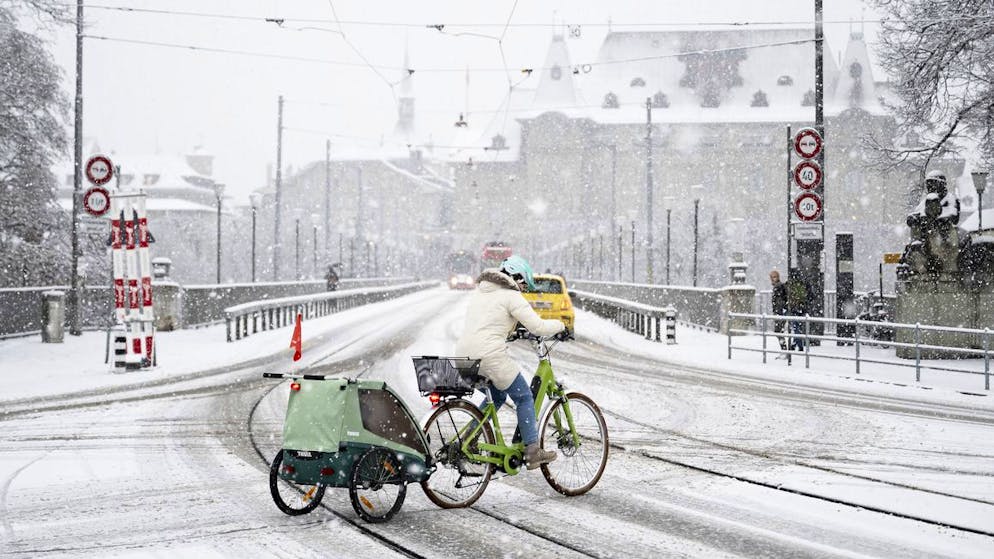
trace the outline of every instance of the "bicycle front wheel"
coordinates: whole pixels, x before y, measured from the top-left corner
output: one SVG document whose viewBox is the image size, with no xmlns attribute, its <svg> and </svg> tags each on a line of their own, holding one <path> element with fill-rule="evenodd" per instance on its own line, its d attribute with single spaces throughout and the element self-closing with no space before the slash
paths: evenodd
<svg viewBox="0 0 994 559">
<path fill-rule="evenodd" d="M 438 408 L 429 418 L 425 426 L 425 433 L 435 470 L 428 479 L 421 483 L 426 496 L 440 508 L 458 508 L 470 506 L 483 494 L 495 468 L 494 464 L 470 460 L 460 449 L 474 426 L 482 423 L 482 428 L 473 444 L 480 442 L 493 444 L 495 439 L 491 425 L 483 421 L 483 415 L 477 407 L 464 400 L 451 400 Z"/>
<path fill-rule="evenodd" d="M 565 400 L 556 401 L 546 414 L 541 426 L 540 439 L 543 448 L 557 450 L 559 459 L 541 466 L 541 471 L 550 485 L 558 492 L 568 496 L 574 496 L 584 494 L 596 485 L 605 470 L 608 456 L 609 442 L 606 422 L 597 405 L 588 397 L 579 393 L 568 393 Z"/>
</svg>

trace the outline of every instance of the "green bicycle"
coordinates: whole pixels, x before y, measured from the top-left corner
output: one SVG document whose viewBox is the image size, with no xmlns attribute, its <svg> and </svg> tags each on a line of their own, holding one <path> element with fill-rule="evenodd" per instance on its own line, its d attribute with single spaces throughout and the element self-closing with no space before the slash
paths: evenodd
<svg viewBox="0 0 994 559">
<path fill-rule="evenodd" d="M 429 396 L 436 408 L 425 423 L 424 431 L 434 471 L 421 484 L 426 496 L 441 508 L 468 507 L 481 497 L 496 470 L 512 475 L 518 474 L 524 463 L 524 445 L 516 434 L 510 443 L 505 442 L 487 380 L 478 374 L 479 361 L 463 358 L 439 357 L 415 357 L 415 366 L 421 393 Z M 519 331 L 508 340 L 525 339 L 532 341 L 540 361 L 532 383 L 541 448 L 558 450 L 558 460 L 539 466 L 547 482 L 559 493 L 569 496 L 583 495 L 595 486 L 605 470 L 609 448 L 606 422 L 597 405 L 587 396 L 577 392 L 568 392 L 555 378 L 549 357 L 550 350 L 561 341 L 553 337 L 545 338 Z M 484 392 L 486 399 L 482 410 L 465 398 L 478 389 Z"/>
</svg>

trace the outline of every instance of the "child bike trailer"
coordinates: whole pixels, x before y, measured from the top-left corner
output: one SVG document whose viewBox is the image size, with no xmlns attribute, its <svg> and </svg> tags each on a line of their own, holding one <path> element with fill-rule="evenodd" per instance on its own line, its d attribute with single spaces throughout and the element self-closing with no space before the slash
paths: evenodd
<svg viewBox="0 0 994 559">
<path fill-rule="evenodd" d="M 390 519 L 400 508 L 406 495 L 406 484 L 424 481 L 430 475 L 425 438 L 412 413 L 392 389 L 383 381 L 334 378 L 317 375 L 288 375 L 265 372 L 264 377 L 292 379 L 285 421 L 282 447 L 273 460 L 270 472 L 270 489 L 274 502 L 281 511 L 289 515 L 305 514 L 317 508 L 327 487 L 348 488 L 353 508 L 360 517 L 369 522 L 383 522 Z"/>
</svg>

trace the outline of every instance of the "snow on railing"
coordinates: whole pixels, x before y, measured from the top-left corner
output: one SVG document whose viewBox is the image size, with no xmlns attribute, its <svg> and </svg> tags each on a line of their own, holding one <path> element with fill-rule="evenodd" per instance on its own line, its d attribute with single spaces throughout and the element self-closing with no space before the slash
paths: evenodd
<svg viewBox="0 0 994 559">
<path fill-rule="evenodd" d="M 676 344 L 676 333 L 677 311 L 671 304 L 664 307 L 657 307 L 614 297 L 574 290 L 570 292 L 573 302 L 579 307 L 612 320 L 627 330 L 643 335 L 646 339 L 661 342 L 663 321 L 665 320 L 666 343 L 671 344 Z"/>
<path fill-rule="evenodd" d="M 316 318 L 362 305 L 402 296 L 417 291 L 438 285 L 439 281 L 424 281 L 384 287 L 362 288 L 272 299 L 254 301 L 229 307 L 223 311 L 227 334 L 227 341 L 231 342 L 258 332 L 280 328 L 294 324 L 297 315 L 301 314 L 305 318 Z"/>
</svg>

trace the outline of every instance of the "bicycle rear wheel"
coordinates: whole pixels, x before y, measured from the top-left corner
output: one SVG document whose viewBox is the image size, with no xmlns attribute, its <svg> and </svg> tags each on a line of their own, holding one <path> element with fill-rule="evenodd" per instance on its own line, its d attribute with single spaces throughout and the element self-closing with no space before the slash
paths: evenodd
<svg viewBox="0 0 994 559">
<path fill-rule="evenodd" d="M 597 405 L 588 397 L 579 393 L 568 393 L 566 397 L 566 405 L 562 400 L 555 402 L 546 414 L 540 430 L 540 441 L 544 449 L 555 449 L 559 454 L 558 460 L 541 465 L 541 471 L 550 485 L 558 492 L 568 496 L 574 496 L 584 494 L 596 485 L 605 470 L 609 447 L 608 433 L 605 420 Z M 569 428 L 571 417 L 573 429 Z"/>
<path fill-rule="evenodd" d="M 283 462 L 284 450 L 280 449 L 271 464 L 269 479 L 270 491 L 274 502 L 281 511 L 288 515 L 294 516 L 308 513 L 312 511 L 320 504 L 326 489 L 325 485 L 306 485 L 298 484 L 281 479 L 279 475 Z"/>
<path fill-rule="evenodd" d="M 429 454 L 436 468 L 429 478 L 421 483 L 426 496 L 440 508 L 458 508 L 470 506 L 483 494 L 495 468 L 493 464 L 470 461 L 460 449 L 473 422 L 482 425 L 477 441 L 493 444 L 495 439 L 491 425 L 483 422 L 483 413 L 470 402 L 456 399 L 446 402 L 431 415 L 425 425 L 425 433 L 429 448 Z"/>
</svg>

